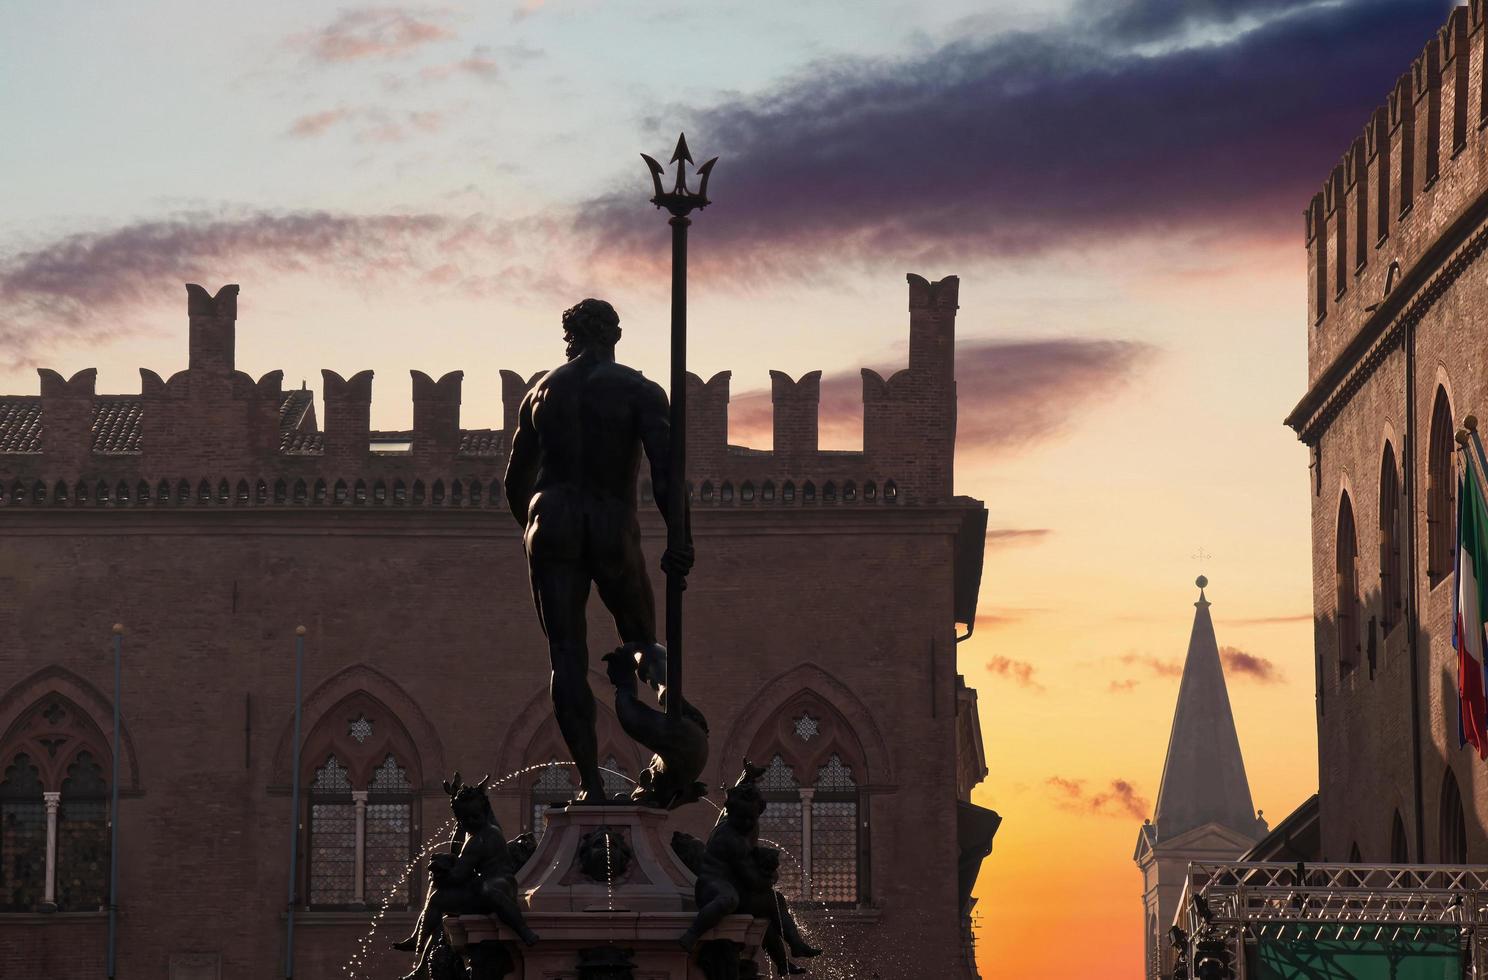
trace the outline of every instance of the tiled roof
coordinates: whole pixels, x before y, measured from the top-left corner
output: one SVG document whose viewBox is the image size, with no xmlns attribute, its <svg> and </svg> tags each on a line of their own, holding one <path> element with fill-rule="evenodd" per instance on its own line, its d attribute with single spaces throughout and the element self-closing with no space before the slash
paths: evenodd
<svg viewBox="0 0 1488 980">
<path fill-rule="evenodd" d="M 37 453 L 41 451 L 41 404 L 39 396 L 6 396 L 0 398 L 0 453 Z"/>
<path fill-rule="evenodd" d="M 286 432 L 298 429 L 313 404 L 313 393 L 305 389 L 299 389 L 285 392 L 283 401 L 280 408 L 280 432 Z"/>
<path fill-rule="evenodd" d="M 104 454 L 133 454 L 141 451 L 141 432 L 144 407 L 140 397 L 106 395 L 95 398 L 92 423 L 92 452 Z M 44 424 L 41 398 L 37 396 L 0 396 L 0 454 L 41 453 Z M 281 451 L 300 453 L 319 453 L 323 448 L 322 433 L 302 431 L 298 428 L 311 410 L 313 395 L 305 389 L 286 392 L 280 407 Z"/>
<path fill-rule="evenodd" d="M 113 397 L 105 396 L 95 400 L 92 426 L 93 440 L 92 451 L 98 453 L 125 454 L 139 452 L 143 407 L 142 400 L 134 397 Z"/>
<path fill-rule="evenodd" d="M 502 448 L 502 430 L 484 429 L 462 429 L 458 453 L 463 456 L 499 456 Z"/>
<path fill-rule="evenodd" d="M 289 454 L 315 455 L 324 452 L 324 434 L 317 431 L 282 431 L 280 451 Z"/>
</svg>

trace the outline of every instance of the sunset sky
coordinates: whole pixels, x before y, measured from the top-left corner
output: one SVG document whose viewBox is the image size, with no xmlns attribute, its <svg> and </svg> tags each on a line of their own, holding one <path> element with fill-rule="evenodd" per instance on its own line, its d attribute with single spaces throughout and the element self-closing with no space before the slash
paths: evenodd
<svg viewBox="0 0 1488 980">
<path fill-rule="evenodd" d="M 141 364 L 165 375 L 186 366 L 184 282 L 241 283 L 237 365 L 256 376 L 277 368 L 319 390 L 320 369 L 375 370 L 373 425 L 410 425 L 409 371 L 465 370 L 463 424 L 500 427 L 499 369 L 531 374 L 559 355 L 558 312 L 585 294 L 612 299 L 624 321 L 623 359 L 665 377 L 667 234 L 637 153 L 668 154 L 681 128 L 699 157 L 719 155 L 710 208 L 694 224 L 691 365 L 702 376 L 732 369 L 733 442 L 769 446 L 768 370 L 823 370 L 823 448 L 860 447 L 857 368 L 902 365 L 907 352 L 906 272 L 960 276 L 958 491 L 985 500 L 991 516 L 979 624 L 959 663 L 979 696 L 990 774 L 974 799 L 1005 817 L 979 883 L 979 959 L 988 978 L 1069 977 L 1058 954 L 1073 934 L 1120 978 L 1140 975 L 1140 880 L 1131 851 L 1156 794 L 1199 573 L 1205 572 L 1253 794 L 1273 825 L 1316 789 L 1306 453 L 1280 421 L 1305 389 L 1306 310 L 1302 207 L 1450 9 L 1442 0 L 814 0 L 653 0 L 499 0 L 419 6 L 344 6 L 284 0 L 99 4 L 62 1 L 0 5 L 0 392 L 36 393 L 36 367 L 99 369 L 99 391 L 138 393 Z"/>
</svg>

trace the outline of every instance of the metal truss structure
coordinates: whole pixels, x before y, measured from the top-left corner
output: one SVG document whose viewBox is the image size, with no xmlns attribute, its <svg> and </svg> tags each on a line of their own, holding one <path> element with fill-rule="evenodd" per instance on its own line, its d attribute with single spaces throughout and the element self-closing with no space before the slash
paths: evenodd
<svg viewBox="0 0 1488 980">
<path fill-rule="evenodd" d="M 1224 959 L 1226 973 L 1235 980 L 1245 980 L 1245 944 L 1259 938 L 1295 938 L 1345 940 L 1410 940 L 1454 934 L 1461 944 L 1473 980 L 1488 980 L 1488 866 L 1440 865 L 1290 864 L 1264 862 L 1191 863 L 1176 922 L 1185 931 L 1172 976 L 1204 976 L 1198 969 L 1205 957 Z"/>
</svg>

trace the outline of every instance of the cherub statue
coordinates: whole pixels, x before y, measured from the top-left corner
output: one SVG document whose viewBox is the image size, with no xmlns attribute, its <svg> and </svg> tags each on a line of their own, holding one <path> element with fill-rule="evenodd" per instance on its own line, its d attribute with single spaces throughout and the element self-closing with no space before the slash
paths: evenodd
<svg viewBox="0 0 1488 980">
<path fill-rule="evenodd" d="M 758 822 L 767 805 L 755 780 L 763 770 L 746 762 L 744 772 L 734 786 L 728 790 L 723 814 L 710 835 L 702 855 L 695 890 L 698 912 L 693 922 L 678 940 L 683 948 L 691 951 L 701 936 L 716 926 L 724 917 L 740 910 L 747 903 L 753 905 L 755 896 L 760 893 L 773 897 L 773 885 L 762 872 L 754 852 L 758 844 Z"/>
<path fill-rule="evenodd" d="M 770 884 L 770 889 L 742 895 L 739 911 L 767 920 L 769 924 L 762 946 L 773 961 L 777 975 L 801 974 L 806 970 L 789 962 L 789 957 L 811 958 L 821 954 L 822 950 L 811 945 L 802 935 L 784 895 L 776 887 L 779 876 L 780 851 L 776 848 L 756 845 L 753 849 L 753 859 L 762 877 Z M 686 866 L 696 874 L 701 874 L 706 848 L 703 842 L 688 834 L 678 831 L 673 834 L 672 847 Z"/>
<path fill-rule="evenodd" d="M 517 897 L 515 875 L 529 854 L 520 838 L 509 845 L 493 812 L 486 790 L 489 775 L 474 785 L 464 785 L 457 771 L 452 780 L 443 783 L 462 839 L 456 852 L 433 854 L 428 865 L 432 884 L 412 935 L 392 945 L 395 949 L 419 954 L 415 968 L 402 979 L 413 980 L 423 971 L 442 931 L 442 920 L 445 915 L 494 914 L 502 924 L 512 929 L 527 946 L 536 943 L 539 937 L 527 926 Z"/>
</svg>

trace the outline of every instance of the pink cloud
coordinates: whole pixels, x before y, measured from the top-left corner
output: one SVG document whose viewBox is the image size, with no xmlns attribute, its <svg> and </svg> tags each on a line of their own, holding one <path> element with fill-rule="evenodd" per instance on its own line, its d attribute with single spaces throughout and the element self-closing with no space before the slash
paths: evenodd
<svg viewBox="0 0 1488 980">
<path fill-rule="evenodd" d="M 444 11 L 425 11 L 395 7 L 366 7 L 342 12 L 333 22 L 318 31 L 293 39 L 300 44 L 308 47 L 311 57 L 323 63 L 338 63 L 398 57 L 424 45 L 455 38 L 455 33 L 441 22 L 449 16 Z"/>
<path fill-rule="evenodd" d="M 1005 678 L 1024 688 L 1042 691 L 1043 687 L 1034 678 L 1035 667 L 1031 664 L 1002 656 L 994 656 L 985 665 L 988 672 L 995 676 Z"/>
<path fill-rule="evenodd" d="M 464 74 L 488 81 L 495 81 L 500 77 L 501 71 L 500 66 L 493 56 L 490 48 L 482 46 L 474 48 L 469 56 L 447 64 L 425 67 L 420 72 L 420 77 L 426 81 L 437 81 Z"/>
<path fill-rule="evenodd" d="M 1139 793 L 1131 781 L 1119 778 L 1111 780 L 1107 789 L 1093 793 L 1087 790 L 1087 781 L 1054 776 L 1045 781 L 1062 809 L 1098 815 L 1142 819 L 1150 813 L 1151 802 Z"/>
<path fill-rule="evenodd" d="M 349 119 L 353 115 L 349 109 L 338 108 L 301 116 L 294 120 L 288 130 L 288 135 L 297 138 L 305 138 L 318 137 L 335 126 Z"/>
<path fill-rule="evenodd" d="M 1220 648 L 1219 652 L 1222 663 L 1230 675 L 1254 680 L 1263 684 L 1277 683 L 1283 679 L 1282 673 L 1275 663 L 1263 657 L 1254 655 L 1232 646 L 1225 646 Z"/>
<path fill-rule="evenodd" d="M 1118 658 L 1121 663 L 1131 666 L 1140 666 L 1146 669 L 1156 676 L 1163 677 L 1178 677 L 1182 676 L 1183 666 L 1181 662 L 1174 660 L 1169 660 L 1146 654 L 1128 653 Z"/>
</svg>

